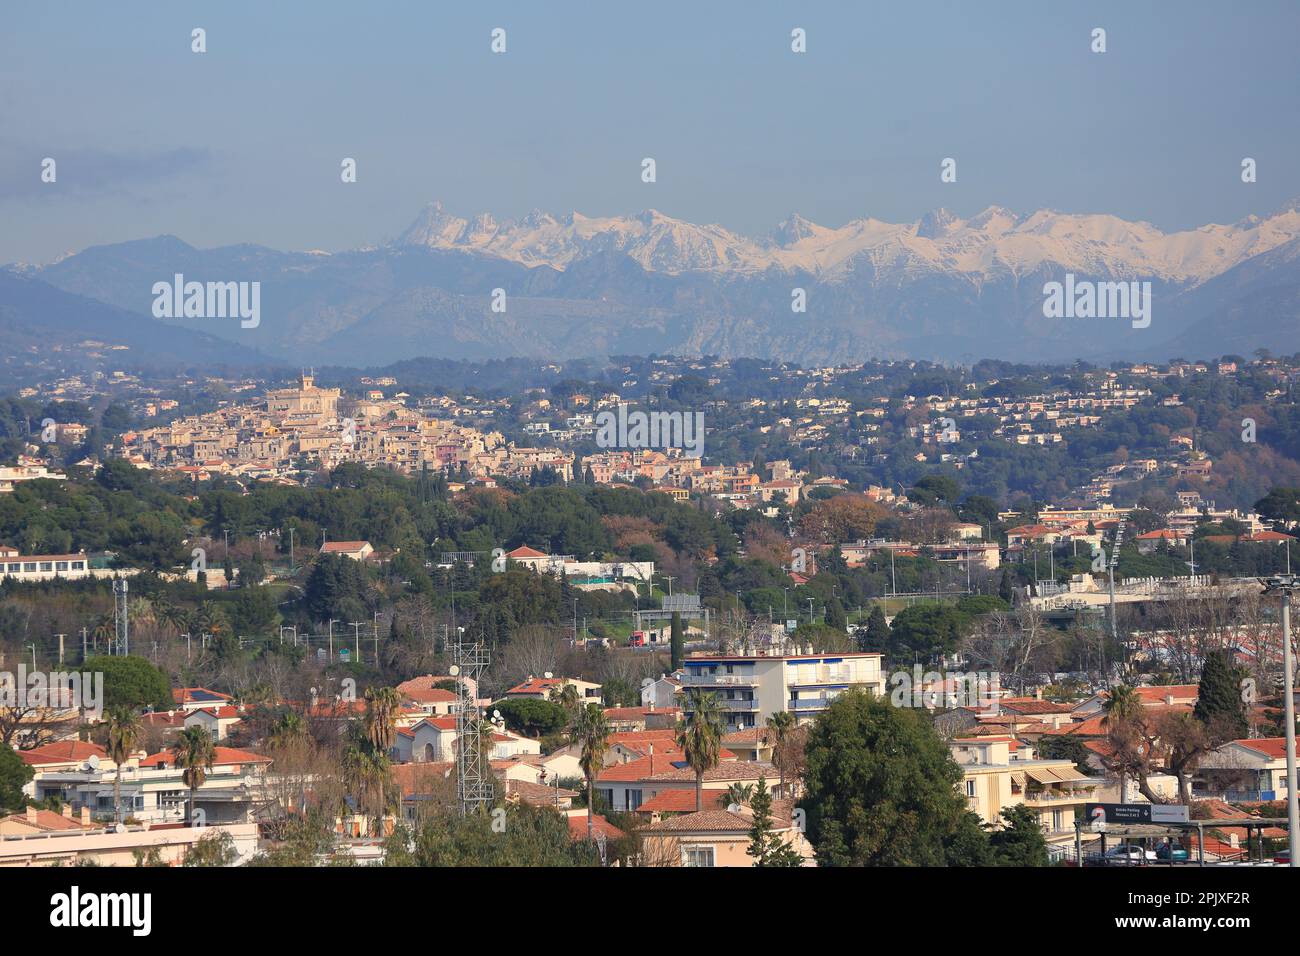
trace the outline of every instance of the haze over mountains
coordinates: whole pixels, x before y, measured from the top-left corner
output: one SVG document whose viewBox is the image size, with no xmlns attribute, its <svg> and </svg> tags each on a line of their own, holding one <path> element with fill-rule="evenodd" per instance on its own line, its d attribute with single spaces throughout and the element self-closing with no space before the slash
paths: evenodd
<svg viewBox="0 0 1300 956">
<path fill-rule="evenodd" d="M 153 284 L 181 272 L 187 281 L 261 281 L 262 323 L 254 330 L 227 319 L 150 320 L 201 331 L 294 363 L 377 365 L 421 355 L 475 360 L 519 356 L 559 359 L 648 352 L 768 357 L 811 365 L 899 356 L 957 361 L 986 357 L 1046 361 L 1203 357 L 1267 347 L 1279 352 L 1300 352 L 1300 202 L 1271 214 L 1167 235 L 1148 223 L 1043 210 L 1022 215 L 994 206 L 966 220 L 940 209 L 904 225 L 863 218 L 832 229 L 793 215 L 764 237 L 744 237 L 717 225 L 697 225 L 650 210 L 631 217 L 556 216 L 537 210 L 518 220 L 498 222 L 488 215 L 457 217 L 434 202 L 392 243 L 341 253 L 281 252 L 250 244 L 199 250 L 171 236 L 90 248 L 46 266 L 23 268 L 27 277 L 149 317 Z M 1154 311 L 1150 328 L 1135 329 L 1124 319 L 1045 319 L 1043 285 L 1070 272 L 1078 279 L 1150 281 Z M 807 312 L 791 311 L 792 289 L 806 290 Z M 506 312 L 492 312 L 492 289 L 505 289 Z"/>
</svg>

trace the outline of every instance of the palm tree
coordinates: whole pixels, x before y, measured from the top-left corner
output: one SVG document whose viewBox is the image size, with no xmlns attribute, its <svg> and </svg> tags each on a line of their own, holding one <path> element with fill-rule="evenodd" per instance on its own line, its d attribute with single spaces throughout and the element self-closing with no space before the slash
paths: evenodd
<svg viewBox="0 0 1300 956">
<path fill-rule="evenodd" d="M 1130 752 L 1143 711 L 1142 700 L 1131 685 L 1119 684 L 1111 689 L 1103 706 L 1102 724 L 1106 727 L 1108 740 L 1114 748 L 1121 803 L 1125 802 L 1125 785 L 1126 779 L 1125 764 L 1132 760 Z"/>
<path fill-rule="evenodd" d="M 574 735 L 581 748 L 579 761 L 581 770 L 586 780 L 588 812 L 587 827 L 589 841 L 593 838 L 594 781 L 597 774 L 603 766 L 603 760 L 606 749 L 609 732 L 609 726 L 602 709 L 599 704 L 589 703 L 579 713 L 574 730 Z"/>
<path fill-rule="evenodd" d="M 371 744 L 381 753 L 388 755 L 393 746 L 395 724 L 401 700 L 396 690 L 390 687 L 376 688 L 372 686 L 365 691 L 366 708 L 365 717 L 366 732 Z"/>
<path fill-rule="evenodd" d="M 696 812 L 702 810 L 702 786 L 704 773 L 719 764 L 723 731 L 721 712 L 714 694 L 697 690 L 688 694 L 689 718 L 679 722 L 677 726 L 676 743 L 683 751 L 686 761 L 696 775 Z"/>
<path fill-rule="evenodd" d="M 123 819 L 120 795 L 122 765 L 135 749 L 139 739 L 141 729 L 139 721 L 133 711 L 126 707 L 116 707 L 109 714 L 107 724 L 107 745 L 108 755 L 116 763 L 116 773 L 114 785 L 114 797 L 115 819 L 120 823 Z"/>
<path fill-rule="evenodd" d="M 390 793 L 389 759 L 366 737 L 360 737 L 349 744 L 343 754 L 342 765 L 345 784 L 355 797 L 357 813 L 364 813 L 367 804 L 373 813 L 374 833 L 383 836 L 383 816 L 388 806 Z"/>
<path fill-rule="evenodd" d="M 754 796 L 754 785 L 735 782 L 730 785 L 725 792 L 725 801 L 727 806 L 735 805 L 744 806 L 748 805 Z"/>
<path fill-rule="evenodd" d="M 305 736 L 305 726 L 301 715 L 294 710 L 287 710 L 276 720 L 269 737 L 269 744 L 274 749 L 278 749 Z"/>
<path fill-rule="evenodd" d="M 164 602 L 159 599 L 155 605 L 155 618 L 159 624 L 171 630 L 178 636 L 187 629 L 188 615 L 184 609 L 169 602 Z"/>
<path fill-rule="evenodd" d="M 580 716 L 581 702 L 576 685 L 568 682 L 559 687 L 553 687 L 550 692 L 549 698 L 552 702 L 560 704 L 566 713 L 570 731 L 574 730 L 576 723 Z"/>
<path fill-rule="evenodd" d="M 187 823 L 193 825 L 194 806 L 197 789 L 206 781 L 206 772 L 212 769 L 215 756 L 215 750 L 212 738 L 206 729 L 197 725 L 185 728 L 178 736 L 178 744 L 173 748 L 177 765 L 183 768 L 182 780 L 190 789 Z"/>
<path fill-rule="evenodd" d="M 794 728 L 796 723 L 794 715 L 787 711 L 780 711 L 768 716 L 766 723 L 767 727 L 775 736 L 774 758 L 779 774 L 779 786 L 781 798 L 786 796 L 785 781 L 785 759 L 784 748 L 790 732 Z"/>
<path fill-rule="evenodd" d="M 114 615 L 110 614 L 99 615 L 90 632 L 96 647 L 100 639 L 106 643 L 106 647 L 111 647 L 110 643 L 116 632 Z"/>
</svg>

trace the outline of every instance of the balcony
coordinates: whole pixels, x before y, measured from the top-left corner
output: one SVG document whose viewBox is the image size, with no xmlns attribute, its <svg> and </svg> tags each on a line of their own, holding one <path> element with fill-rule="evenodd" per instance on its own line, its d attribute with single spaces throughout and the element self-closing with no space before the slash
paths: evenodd
<svg viewBox="0 0 1300 956">
<path fill-rule="evenodd" d="M 1064 791 L 1052 790 L 1028 791 L 1024 796 L 1024 803 L 1031 806 L 1056 805 L 1085 802 L 1092 799 L 1092 790 Z"/>
<path fill-rule="evenodd" d="M 680 679 L 683 686 L 705 687 L 712 686 L 757 686 L 760 682 L 758 677 L 754 675 L 697 674 L 686 674 Z"/>
<path fill-rule="evenodd" d="M 817 698 L 810 698 L 792 699 L 787 702 L 787 709 L 791 711 L 800 712 L 819 710 L 825 709 L 833 702 L 834 698 L 828 697 L 821 697 Z"/>
<path fill-rule="evenodd" d="M 794 687 L 803 686 L 818 686 L 832 684 L 851 684 L 855 683 L 851 673 L 847 670 L 841 671 L 835 671 L 823 670 L 814 675 L 794 677 L 787 681 L 788 686 Z M 868 679 L 862 679 L 856 683 L 870 683 Z"/>
</svg>

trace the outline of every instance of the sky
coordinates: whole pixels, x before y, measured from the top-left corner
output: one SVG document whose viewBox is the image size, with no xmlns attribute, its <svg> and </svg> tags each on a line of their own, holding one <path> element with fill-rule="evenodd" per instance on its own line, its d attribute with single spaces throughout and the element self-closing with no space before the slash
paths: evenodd
<svg viewBox="0 0 1300 956">
<path fill-rule="evenodd" d="M 865 216 L 906 223 L 941 205 L 965 217 L 996 204 L 1022 213 L 1042 208 L 1146 220 L 1167 231 L 1269 213 L 1300 194 L 1300 5 L 1293 0 L 1207 3 L 1188 0 L 936 2 L 569 2 L 546 0 L 511 2 L 182 0 L 49 2 L 5 5 L 0 14 L 0 262 L 42 262 L 93 245 L 171 233 L 200 248 L 248 241 L 281 249 L 348 249 L 390 241 L 433 199 L 460 216 L 521 217 L 536 207 L 556 214 L 632 215 L 650 207 L 679 218 L 762 236 L 793 212 L 830 227 Z M 1258 182 L 1241 183 L 1242 157 L 1257 161 Z M 340 182 L 342 159 L 357 160 L 357 183 Z M 957 182 L 940 182 L 940 162 L 957 160 Z M 807 53 L 791 52 L 791 29 L 806 30 Z M 191 52 L 191 30 L 206 30 L 207 53 Z M 657 182 L 641 182 L 644 157 L 656 159 Z M 57 182 L 40 181 L 44 158 L 56 159 Z M 506 53 L 491 52 L 491 31 L 506 30 Z M 1106 29 L 1106 53 L 1090 50 L 1095 27 Z"/>
</svg>

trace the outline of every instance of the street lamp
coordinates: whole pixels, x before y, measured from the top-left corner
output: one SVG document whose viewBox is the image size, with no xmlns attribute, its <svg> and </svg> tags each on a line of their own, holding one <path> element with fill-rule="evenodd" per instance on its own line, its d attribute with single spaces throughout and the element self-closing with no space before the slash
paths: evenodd
<svg viewBox="0 0 1300 956">
<path fill-rule="evenodd" d="M 1282 575 L 1266 579 L 1262 582 L 1267 592 L 1277 592 L 1281 593 L 1283 658 L 1284 664 L 1284 687 L 1286 762 L 1288 811 L 1289 867 L 1297 867 L 1297 853 L 1300 849 L 1300 807 L 1297 801 L 1297 783 L 1294 690 L 1293 686 L 1294 658 L 1291 641 L 1290 611 L 1292 593 L 1300 589 L 1300 584 L 1295 575 Z"/>
</svg>

